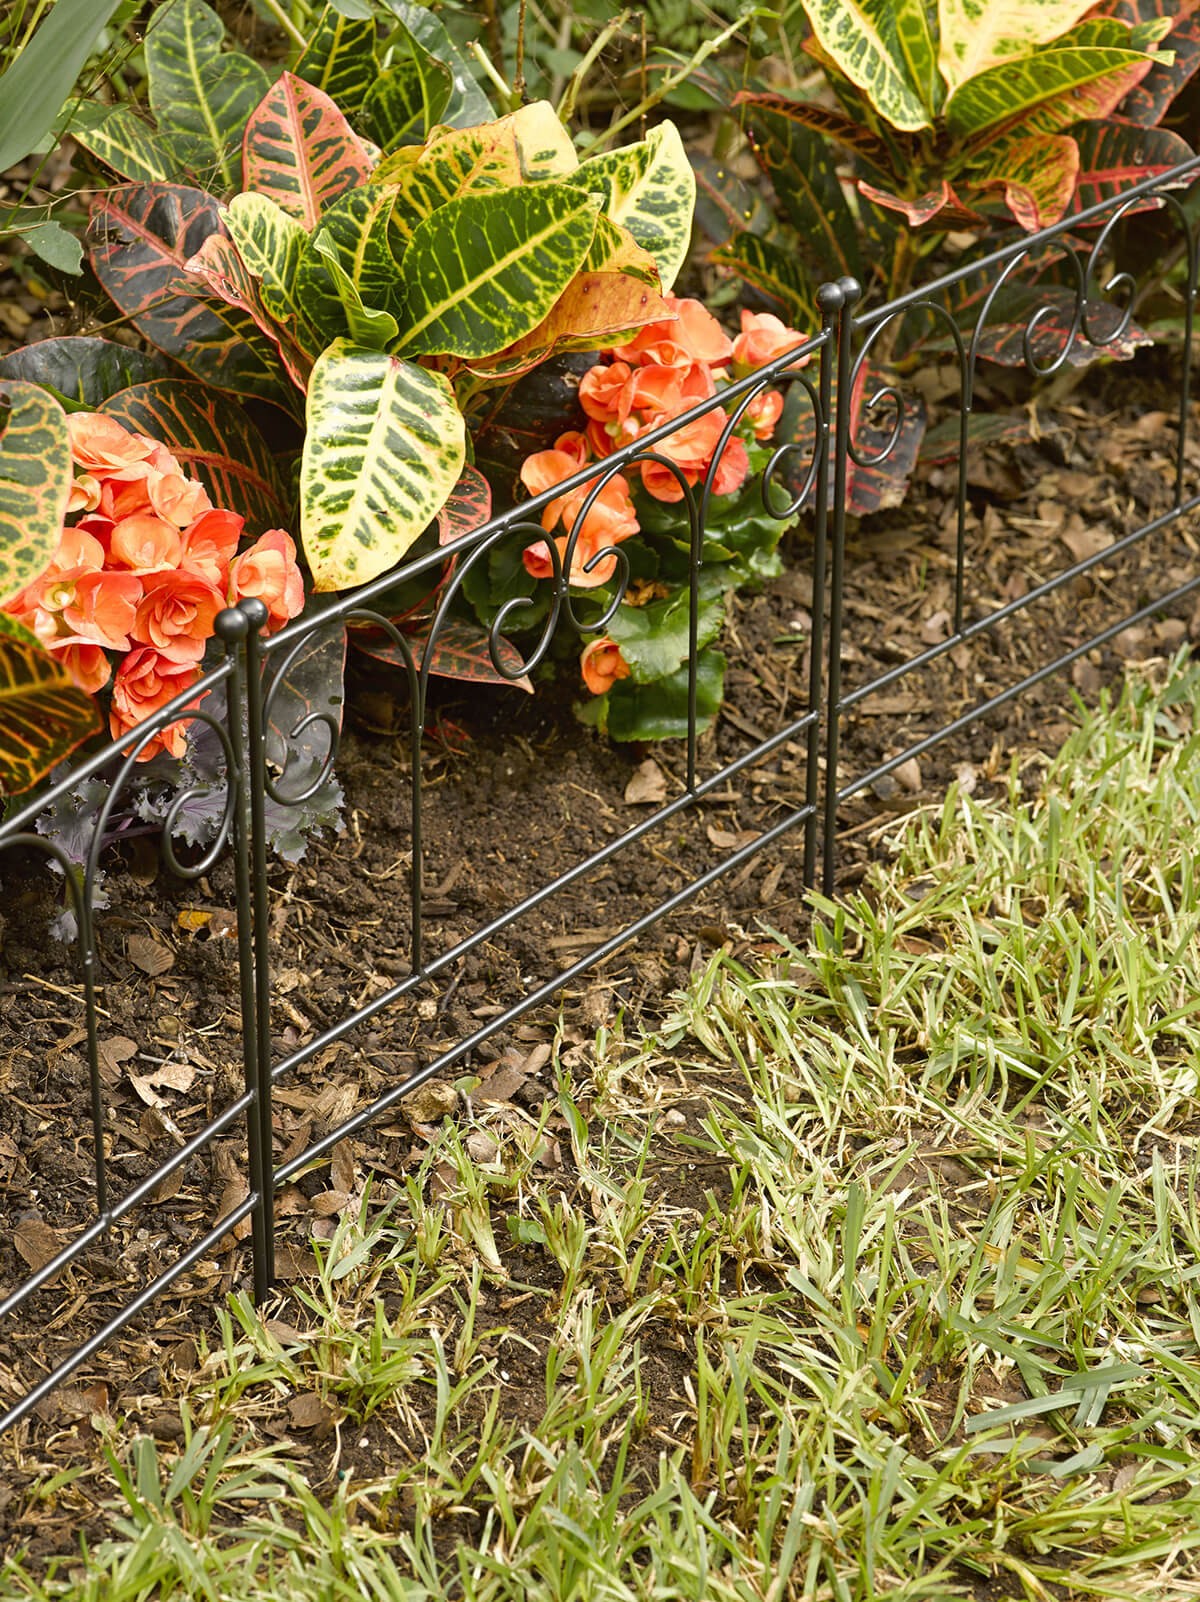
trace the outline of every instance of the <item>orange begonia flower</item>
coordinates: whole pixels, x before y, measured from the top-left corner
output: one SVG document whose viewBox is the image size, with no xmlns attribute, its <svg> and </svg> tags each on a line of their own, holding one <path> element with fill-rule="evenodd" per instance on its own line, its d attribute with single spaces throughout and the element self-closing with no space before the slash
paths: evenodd
<svg viewBox="0 0 1200 1602">
<path fill-rule="evenodd" d="M 108 684 L 112 676 L 112 668 L 105 651 L 98 645 L 69 640 L 49 642 L 48 648 L 64 666 L 76 685 L 86 693 L 94 695 Z"/>
<path fill-rule="evenodd" d="M 770 439 L 782 413 L 783 407 L 783 397 L 779 390 L 767 389 L 754 397 L 747 406 L 743 417 L 751 424 L 756 439 L 762 442 Z"/>
<path fill-rule="evenodd" d="M 617 680 L 629 677 L 631 669 L 622 656 L 619 647 L 611 638 L 603 637 L 589 643 L 581 654 L 580 667 L 583 679 L 589 691 L 594 695 L 601 695 L 607 692 Z"/>
<path fill-rule="evenodd" d="M 244 526 L 244 519 L 235 513 L 222 509 L 214 509 L 203 513 L 183 531 L 181 567 L 200 576 L 224 593 L 228 586 L 228 571 Z"/>
<path fill-rule="evenodd" d="M 222 593 L 196 574 L 177 569 L 149 574 L 145 580 L 143 597 L 137 608 L 133 632 L 137 640 L 177 662 L 198 662 L 203 656 L 206 644 L 213 632 L 213 620 L 225 603 Z"/>
<path fill-rule="evenodd" d="M 694 486 L 706 476 L 728 419 L 724 409 L 718 408 L 686 424 L 655 447 L 657 453 L 677 465 L 689 485 Z M 721 495 L 731 493 L 740 487 L 750 469 L 745 445 L 734 435 L 726 444 L 713 479 L 713 492 Z M 641 468 L 643 485 L 656 499 L 669 503 L 681 502 L 684 492 L 678 476 L 660 462 L 645 461 Z"/>
<path fill-rule="evenodd" d="M 675 317 L 644 326 L 631 341 L 613 352 L 619 359 L 631 363 L 655 362 L 661 365 L 688 365 L 693 362 L 702 362 L 710 366 L 721 366 L 730 360 L 733 346 L 716 319 L 698 300 L 669 296 L 664 301 Z"/>
<path fill-rule="evenodd" d="M 131 432 L 113 419 L 96 412 L 76 412 L 66 417 L 73 459 L 86 471 L 101 476 L 151 458 L 156 448 L 154 442 Z"/>
<path fill-rule="evenodd" d="M 130 651 L 118 668 L 114 681 L 110 711 L 110 729 L 114 739 L 126 735 L 154 712 L 197 681 L 202 672 L 196 662 L 180 662 L 164 655 L 151 646 L 143 646 Z M 147 761 L 161 749 L 179 759 L 185 752 L 186 724 L 178 721 L 169 725 L 148 742 L 138 756 L 138 761 Z"/>
<path fill-rule="evenodd" d="M 248 597 L 258 597 L 266 605 L 269 613 L 267 632 L 278 628 L 300 613 L 304 604 L 303 577 L 297 564 L 295 543 L 284 530 L 274 529 L 267 531 L 244 553 L 231 563 L 229 571 L 229 593 L 231 602 Z"/>
<path fill-rule="evenodd" d="M 180 533 L 173 525 L 147 512 L 122 518 L 114 524 L 109 543 L 109 559 L 114 564 L 142 574 L 177 568 L 184 548 Z"/>
<path fill-rule="evenodd" d="M 634 405 L 635 387 L 634 369 L 625 361 L 618 360 L 608 364 L 597 364 L 588 370 L 580 381 L 579 397 L 582 408 L 589 418 L 605 423 L 624 423 Z"/>
<path fill-rule="evenodd" d="M 743 377 L 803 343 L 806 336 L 787 326 L 774 314 L 764 312 L 754 313 L 744 310 L 741 314 L 741 332 L 733 343 L 732 350 L 733 370 L 735 377 Z M 796 367 L 804 366 L 809 358 L 805 357 L 796 361 Z"/>
<path fill-rule="evenodd" d="M 592 503 L 577 534 L 570 565 L 569 583 L 587 589 L 607 582 L 616 568 L 616 556 L 604 556 L 588 571 L 588 565 L 598 553 L 640 531 L 627 482 L 619 473 L 606 482 Z M 576 432 L 561 436 L 552 450 L 532 454 L 522 465 L 520 478 L 533 495 L 539 494 L 572 476 L 587 461 L 587 441 Z M 552 501 L 542 511 L 542 526 L 549 532 L 560 521 L 569 534 L 554 541 L 562 563 L 566 563 L 570 535 L 590 494 L 586 485 Z M 525 549 L 523 558 L 527 571 L 536 578 L 553 577 L 554 566 L 547 543 L 539 540 Z"/>
</svg>

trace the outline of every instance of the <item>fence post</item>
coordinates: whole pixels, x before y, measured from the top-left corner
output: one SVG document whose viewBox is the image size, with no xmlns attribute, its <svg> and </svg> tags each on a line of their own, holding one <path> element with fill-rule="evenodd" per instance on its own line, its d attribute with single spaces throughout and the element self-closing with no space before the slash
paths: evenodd
<svg viewBox="0 0 1200 1602">
<path fill-rule="evenodd" d="M 833 513 L 832 525 L 833 539 L 828 652 L 826 754 L 823 839 L 823 891 L 828 896 L 833 893 L 836 864 L 836 840 L 839 748 L 840 744 L 841 646 L 844 605 L 844 566 L 848 460 L 851 446 L 850 436 L 853 312 L 862 294 L 860 283 L 848 275 L 836 282 L 841 294 L 836 338 L 837 358 L 837 392 L 835 406 Z"/>
<path fill-rule="evenodd" d="M 807 731 L 805 803 L 808 810 L 805 826 L 803 878 L 807 889 L 815 884 L 817 830 L 820 788 L 820 715 L 825 675 L 824 644 L 824 614 L 828 532 L 830 415 L 832 402 L 832 376 L 836 353 L 836 322 L 845 295 L 839 283 L 824 283 L 817 289 L 816 302 L 822 314 L 822 332 L 826 339 L 820 350 L 818 388 L 819 415 L 816 419 L 815 448 L 817 452 L 814 515 L 812 588 L 808 710 L 812 720 Z"/>
<path fill-rule="evenodd" d="M 268 1296 L 273 1276 L 274 1190 L 269 1057 L 262 1056 L 261 1008 L 269 1005 L 269 993 L 260 999 L 259 938 L 266 939 L 262 817 L 261 746 L 261 680 L 257 655 L 257 633 L 267 612 L 257 598 L 219 612 L 213 630 L 223 642 L 233 670 L 228 681 L 227 706 L 230 738 L 235 757 L 234 769 L 227 777 L 232 790 L 233 840 L 237 912 L 238 958 L 245 1086 L 253 1098 L 246 1114 L 250 1189 L 257 1199 L 252 1215 L 253 1294 L 256 1305 Z M 257 704 L 258 716 L 257 741 L 254 714 Z"/>
</svg>

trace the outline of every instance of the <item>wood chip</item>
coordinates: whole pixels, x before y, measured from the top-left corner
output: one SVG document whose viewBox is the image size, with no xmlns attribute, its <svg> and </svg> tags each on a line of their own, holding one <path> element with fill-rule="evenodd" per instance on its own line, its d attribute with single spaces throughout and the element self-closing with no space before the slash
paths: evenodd
<svg viewBox="0 0 1200 1602">
<path fill-rule="evenodd" d="M 1086 525 L 1080 517 L 1074 516 L 1059 536 L 1077 562 L 1085 560 L 1112 545 L 1114 536 L 1106 529 L 1095 525 Z"/>
</svg>

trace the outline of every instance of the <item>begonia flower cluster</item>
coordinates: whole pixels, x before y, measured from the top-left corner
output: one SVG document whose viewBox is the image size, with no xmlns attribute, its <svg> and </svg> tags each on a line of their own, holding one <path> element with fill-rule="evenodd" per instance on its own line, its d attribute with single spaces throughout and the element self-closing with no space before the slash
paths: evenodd
<svg viewBox="0 0 1200 1602">
<path fill-rule="evenodd" d="M 627 343 L 611 350 L 581 378 L 579 392 L 586 428 L 560 435 L 552 449 L 533 453 L 522 465 L 520 478 L 532 495 L 540 494 L 715 396 L 727 382 L 745 377 L 803 343 L 805 336 L 769 313 L 741 312 L 741 333 L 731 341 L 715 317 L 697 300 L 667 296 L 671 317 L 644 327 Z M 784 405 L 779 390 L 767 388 L 755 395 L 726 439 L 731 414 L 716 405 L 653 446 L 656 458 L 638 464 L 641 489 L 661 503 L 681 502 L 686 490 L 709 479 L 715 496 L 729 496 L 741 489 L 751 472 L 747 445 L 771 439 Z M 569 563 L 569 584 L 594 589 L 612 579 L 617 560 L 611 548 L 640 531 L 631 485 L 619 472 L 551 501 L 542 511 L 542 527 L 554 538 L 558 564 L 546 540 L 533 542 L 523 553 L 524 566 L 535 579 L 549 578 Z M 584 652 L 580 670 L 589 689 L 599 695 L 629 671 L 613 641 L 594 640 Z M 602 483 L 578 525 L 592 487 Z"/>
<path fill-rule="evenodd" d="M 79 412 L 67 418 L 75 470 L 61 542 L 45 572 L 6 603 L 4 609 L 30 630 L 62 663 L 78 686 L 91 695 L 110 690 L 109 719 L 112 737 L 119 738 L 202 677 L 201 663 L 219 610 L 249 596 L 261 597 L 269 612 L 267 632 L 280 627 L 303 609 L 305 591 L 293 541 L 284 530 L 270 529 L 239 555 L 244 518 L 214 505 L 202 484 L 188 477 L 165 445 L 131 431 L 104 414 Z M 185 724 L 178 720 L 154 736 L 138 754 L 142 761 L 163 750 L 179 758 L 185 747 Z"/>
</svg>

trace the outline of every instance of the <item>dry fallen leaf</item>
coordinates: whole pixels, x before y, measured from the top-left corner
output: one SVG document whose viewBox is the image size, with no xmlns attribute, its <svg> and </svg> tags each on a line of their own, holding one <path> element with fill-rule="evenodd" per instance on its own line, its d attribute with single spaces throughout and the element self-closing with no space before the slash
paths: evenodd
<svg viewBox="0 0 1200 1602">
<path fill-rule="evenodd" d="M 13 1237 L 13 1243 L 18 1253 L 32 1270 L 36 1273 L 58 1254 L 61 1244 L 55 1231 L 37 1214 L 32 1214 L 17 1224 Z"/>
<path fill-rule="evenodd" d="M 136 1054 L 137 1046 L 133 1040 L 122 1036 L 115 1036 L 98 1042 L 98 1061 L 101 1078 L 111 1086 L 120 1081 L 120 1066 Z"/>
<path fill-rule="evenodd" d="M 478 1129 L 472 1131 L 467 1137 L 465 1144 L 472 1161 L 481 1166 L 486 1166 L 496 1162 L 499 1155 L 499 1146 L 495 1139 L 484 1130 Z"/>
<path fill-rule="evenodd" d="M 337 1418 L 337 1413 L 327 1402 L 314 1392 L 295 1395 L 288 1404 L 288 1413 L 293 1427 L 299 1429 L 316 1429 L 325 1434 L 329 1433 Z"/>
<path fill-rule="evenodd" d="M 734 832 L 723 830 L 713 825 L 708 825 L 706 829 L 707 838 L 716 848 L 724 850 L 735 850 L 740 849 L 758 839 L 760 831 L 754 830 L 741 830 Z"/>
<path fill-rule="evenodd" d="M 627 805 L 660 804 L 667 800 L 667 788 L 665 776 L 657 763 L 652 758 L 642 762 L 628 782 L 624 794 L 624 800 Z"/>
<path fill-rule="evenodd" d="M 153 1069 L 145 1075 L 138 1075 L 129 1070 L 127 1077 L 136 1095 L 148 1106 L 161 1109 L 170 1104 L 157 1092 L 161 1088 L 185 1093 L 195 1080 L 197 1070 L 189 1064 L 169 1061 Z"/>
<path fill-rule="evenodd" d="M 159 940 L 147 936 L 129 935 L 126 946 L 126 953 L 130 961 L 143 972 L 151 976 L 157 976 L 168 971 L 174 964 L 175 958 L 173 952 Z"/>
</svg>

